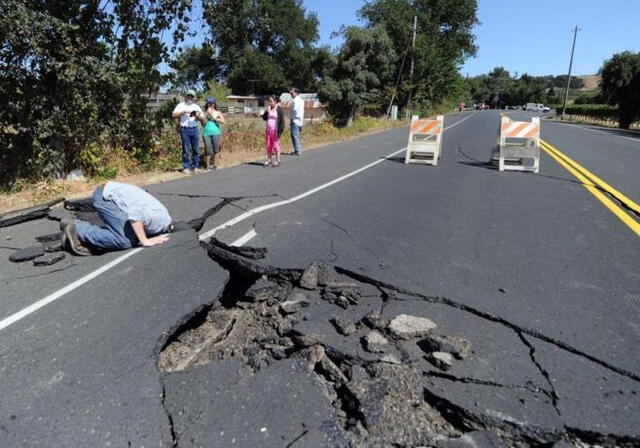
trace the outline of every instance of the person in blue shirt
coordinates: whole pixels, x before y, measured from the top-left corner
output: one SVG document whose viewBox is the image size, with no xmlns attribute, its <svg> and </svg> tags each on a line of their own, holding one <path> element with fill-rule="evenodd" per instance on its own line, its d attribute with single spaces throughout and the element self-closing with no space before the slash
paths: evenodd
<svg viewBox="0 0 640 448">
<path fill-rule="evenodd" d="M 60 223 L 63 234 L 63 246 L 73 254 L 81 256 L 90 255 L 92 247 L 104 251 L 110 251 L 127 249 L 137 245 L 148 247 L 162 244 L 170 238 L 164 234 L 171 230 L 172 220 L 165 206 L 144 190 L 136 186 L 118 182 L 110 181 L 95 189 L 93 196 L 93 205 L 106 227 L 97 226 L 81 220 L 64 220 Z"/>
</svg>

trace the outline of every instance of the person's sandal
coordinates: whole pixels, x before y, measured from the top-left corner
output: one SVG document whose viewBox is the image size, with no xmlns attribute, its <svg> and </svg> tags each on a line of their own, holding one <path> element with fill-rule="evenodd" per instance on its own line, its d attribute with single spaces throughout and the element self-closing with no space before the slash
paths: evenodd
<svg viewBox="0 0 640 448">
<path fill-rule="evenodd" d="M 73 254 L 79 256 L 87 256 L 91 255 L 90 251 L 81 243 L 78 237 L 73 223 L 63 221 L 61 224 L 61 228 L 63 232 L 63 244 L 66 243 L 68 250 Z"/>
</svg>

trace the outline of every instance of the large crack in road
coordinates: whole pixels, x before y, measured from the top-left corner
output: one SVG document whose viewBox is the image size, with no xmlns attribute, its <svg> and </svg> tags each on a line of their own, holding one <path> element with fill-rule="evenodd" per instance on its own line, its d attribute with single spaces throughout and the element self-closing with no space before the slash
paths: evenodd
<svg viewBox="0 0 640 448">
<path fill-rule="evenodd" d="M 215 446 L 233 444 L 244 446 L 446 446 L 505 445 L 512 446 L 546 445 L 564 441 L 580 446 L 596 444 L 627 447 L 640 445 L 637 431 L 628 434 L 588 429 L 563 422 L 562 395 L 533 342 L 544 343 L 600 367 L 633 383 L 640 382 L 640 376 L 534 330 L 445 297 L 430 296 L 372 278 L 341 266 L 315 263 L 305 268 L 284 269 L 259 262 L 268 254 L 265 248 L 231 247 L 213 238 L 202 246 L 212 260 L 231 274 L 220 297 L 211 297 L 212 303 L 192 311 L 164 336 L 157 350 L 162 405 L 166 413 L 174 446 L 197 446 L 209 439 Z M 425 321 L 422 316 L 401 313 L 403 303 L 439 304 L 502 327 L 515 334 L 529 363 L 530 377 L 538 379 L 513 382 L 466 374 L 457 376 L 452 370 L 477 356 L 473 348 L 482 342 L 438 331 L 437 322 Z M 188 221 L 189 227 L 199 232 L 210 217 L 248 197 L 223 197 L 200 216 Z M 504 395 L 502 402 L 482 395 L 475 403 L 461 398 L 470 388 L 494 390 L 486 395 Z M 80 217 L 94 213 L 86 200 L 66 203 L 66 208 Z M 250 428 L 269 417 L 274 425 Z M 41 236 L 47 241 L 59 234 Z M 52 212 L 49 219 L 61 218 Z"/>
<path fill-rule="evenodd" d="M 172 405 L 166 407 L 169 415 L 179 409 L 180 419 L 170 416 L 177 446 L 198 446 L 204 440 L 224 440 L 244 446 L 264 443 L 276 446 L 446 446 L 450 443 L 482 440 L 510 446 L 533 446 L 566 441 L 578 446 L 597 444 L 637 447 L 639 437 L 581 430 L 562 424 L 558 406 L 559 394 L 525 334 L 568 351 L 636 382 L 637 376 L 547 336 L 443 297 L 430 297 L 339 267 L 316 262 L 304 269 L 283 269 L 261 263 L 267 249 L 230 247 L 213 238 L 202 245 L 212 259 L 230 272 L 230 279 L 221 297 L 208 308 L 199 310 L 165 341 L 157 361 L 164 385 L 171 383 L 174 389 L 193 387 L 206 397 L 192 400 L 176 392 L 171 394 Z M 511 384 L 450 374 L 447 370 L 473 356 L 474 341 L 438 332 L 436 322 L 414 315 L 387 316 L 387 304 L 413 301 L 442 304 L 514 330 L 529 358 L 531 368 L 540 378 L 540 383 Z M 449 395 L 446 382 L 512 392 L 518 409 L 511 414 L 498 406 L 493 409 L 472 409 Z M 296 423 L 293 428 L 247 427 L 266 418 L 255 404 L 257 414 L 246 415 L 246 404 L 238 403 L 234 388 L 246 394 L 249 402 L 261 396 L 280 418 Z M 265 393 L 263 382 L 292 380 L 290 375 L 308 382 L 302 387 L 309 390 L 320 384 L 324 392 L 313 403 L 301 402 L 299 393 Z M 221 378 L 225 392 L 202 386 L 200 376 L 216 374 L 218 369 L 238 375 L 232 382 Z M 221 417 L 221 411 L 244 415 L 236 420 Z M 526 414 L 531 409 L 546 415 L 537 421 Z M 310 418 L 303 409 L 310 408 L 325 419 Z M 265 438 L 277 432 L 278 444 Z M 281 401 L 291 407 L 280 410 Z"/>
</svg>

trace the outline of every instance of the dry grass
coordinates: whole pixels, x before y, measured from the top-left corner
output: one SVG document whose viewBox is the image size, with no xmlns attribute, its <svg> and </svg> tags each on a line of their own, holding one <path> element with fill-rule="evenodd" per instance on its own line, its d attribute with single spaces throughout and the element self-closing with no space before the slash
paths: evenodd
<svg viewBox="0 0 640 448">
<path fill-rule="evenodd" d="M 601 79 L 601 75 L 582 75 L 577 77 L 583 80 L 584 86 L 580 91 L 593 91 L 598 90 Z"/>
<path fill-rule="evenodd" d="M 37 183 L 14 193 L 0 194 L 0 212 L 29 207 L 59 197 L 70 199 L 86 197 L 99 185 L 105 181 L 104 179 L 89 179 L 79 181 L 57 180 Z M 328 145 L 379 132 L 401 126 L 403 122 L 394 122 L 379 120 L 376 124 L 365 130 L 340 130 L 326 124 L 320 124 L 306 127 L 302 135 L 303 144 L 306 150 L 312 150 Z M 261 145 L 252 141 L 247 143 L 251 149 L 234 148 L 227 151 L 223 143 L 220 168 L 227 168 L 264 158 L 264 153 Z M 178 166 L 174 170 L 166 171 L 153 171 L 129 174 L 119 174 L 113 180 L 141 186 L 160 183 L 183 177 Z M 258 136 L 262 130 L 264 125 L 262 119 L 247 119 L 241 128 L 245 129 L 255 127 Z M 291 151 L 291 145 L 288 131 L 282 138 L 282 149 L 285 153 Z M 261 142 L 263 138 L 259 136 L 257 141 Z"/>
</svg>

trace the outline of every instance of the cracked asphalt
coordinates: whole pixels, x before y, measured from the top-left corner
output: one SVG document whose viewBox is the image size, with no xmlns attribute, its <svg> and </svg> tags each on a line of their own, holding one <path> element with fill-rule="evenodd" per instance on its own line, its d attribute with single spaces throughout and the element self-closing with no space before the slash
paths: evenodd
<svg viewBox="0 0 640 448">
<path fill-rule="evenodd" d="M 388 156 L 406 146 L 407 129 L 393 130 L 310 151 L 302 157 L 286 157 L 280 169 L 266 169 L 255 163 L 151 186 L 147 189 L 165 203 L 175 218 L 199 223 L 201 236 L 249 211 L 249 217 L 214 233 L 219 242 L 229 245 L 253 229 L 256 235 L 245 245 L 266 248 L 255 261 L 251 252 L 226 257 L 229 247 L 207 252 L 193 230 L 174 234 L 166 246 L 142 250 L 121 261 L 122 252 L 81 259 L 70 256 L 48 268 L 7 262 L 14 249 L 34 245 L 34 237 L 56 232 L 58 223 L 44 218 L 0 229 L 1 281 L 0 319 L 5 319 L 113 261 L 116 265 L 0 331 L 0 446 L 420 446 L 443 446 L 468 439 L 483 446 L 567 443 L 630 446 L 640 445 L 640 325 L 640 255 L 637 236 L 600 203 L 571 174 L 542 152 L 540 174 L 501 173 L 487 165 L 499 123 L 499 114 L 489 111 L 446 117 L 442 159 L 437 167 L 404 164 L 404 153 Z M 160 351 L 204 323 L 220 299 L 232 312 L 259 276 L 263 274 L 289 292 L 299 291 L 300 273 L 313 262 L 326 262 L 342 280 L 358 283 L 363 290 L 357 305 L 337 303 L 326 290 L 310 295 L 311 306 L 276 328 L 286 353 L 252 359 L 217 348 L 223 359 L 213 358 L 171 374 L 158 371 Z M 543 121 L 542 137 L 633 199 L 640 197 L 640 139 L 617 132 Z M 384 323 L 401 314 L 432 319 L 440 333 L 469 341 L 473 352 L 444 371 L 424 360 L 431 356 L 413 342 L 395 341 L 385 325 L 377 329 L 394 344 L 387 354 L 402 358 L 400 367 L 364 351 L 355 337 L 340 336 L 329 322 L 336 313 L 356 324 L 358 338 L 374 329 L 362 315 L 377 308 Z M 328 358 L 310 359 L 303 338 L 313 338 Z M 376 165 L 294 201 L 289 200 L 377 161 Z M 415 401 L 415 416 L 393 403 L 394 394 Z M 394 380 L 414 385 L 412 392 L 397 390 Z M 412 425 L 423 431 L 399 433 L 392 428 Z M 254 209 L 279 202 L 283 204 L 252 214 Z M 385 409 L 398 409 L 396 421 Z"/>
</svg>

